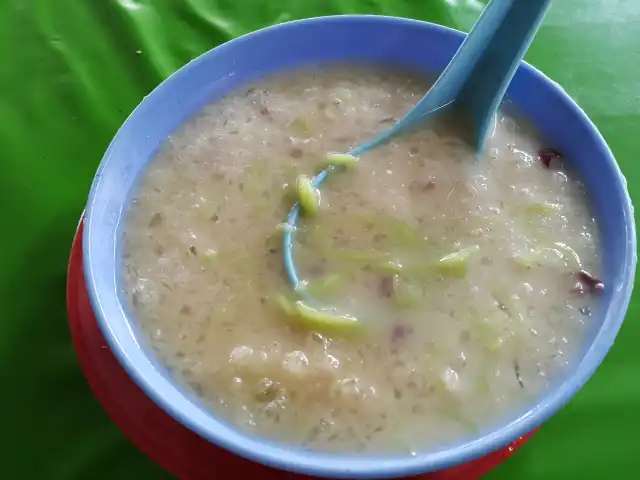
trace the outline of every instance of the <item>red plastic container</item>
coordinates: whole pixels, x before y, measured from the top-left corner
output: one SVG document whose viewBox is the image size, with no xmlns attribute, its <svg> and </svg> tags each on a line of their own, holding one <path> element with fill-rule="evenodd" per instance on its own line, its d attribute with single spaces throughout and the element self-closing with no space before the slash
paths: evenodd
<svg viewBox="0 0 640 480">
<path fill-rule="evenodd" d="M 128 376 L 109 349 L 94 317 L 85 286 L 82 263 L 82 220 L 74 239 L 69 263 L 66 295 L 69 320 L 73 343 L 85 375 L 96 397 L 112 420 L 131 441 L 152 460 L 181 480 L 207 480 L 245 477 L 266 480 L 292 480 L 310 478 L 269 468 L 246 460 L 218 448 L 177 422 L 151 401 Z M 491 471 L 516 452 L 535 432 L 533 432 L 503 449 L 471 462 L 450 469 L 413 478 L 428 480 L 476 480 Z"/>
</svg>

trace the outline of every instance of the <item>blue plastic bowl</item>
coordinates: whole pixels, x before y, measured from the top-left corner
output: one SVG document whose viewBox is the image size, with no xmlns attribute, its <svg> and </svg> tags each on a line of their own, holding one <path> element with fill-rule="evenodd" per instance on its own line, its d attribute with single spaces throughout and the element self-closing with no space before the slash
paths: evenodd
<svg viewBox="0 0 640 480">
<path fill-rule="evenodd" d="M 136 179 L 169 135 L 208 102 L 264 74 L 306 64 L 352 61 L 405 66 L 432 74 L 442 71 L 464 38 L 462 33 L 436 25 L 405 19 L 375 16 L 338 16 L 297 21 L 260 30 L 229 42 L 188 63 L 147 96 L 122 126 L 105 154 L 92 185 L 87 208 L 83 242 L 84 268 L 90 298 L 102 332 L 127 373 L 154 401 L 182 424 L 214 443 L 241 456 L 276 468 L 323 477 L 358 478 L 390 478 L 440 470 L 477 458 L 502 447 L 539 426 L 575 395 L 604 359 L 622 324 L 632 290 L 636 261 L 636 242 L 633 210 L 624 179 L 607 144 L 587 116 L 558 85 L 525 63 L 518 70 L 508 94 L 513 103 L 537 126 L 549 143 L 566 154 L 585 182 L 602 232 L 605 291 L 592 333 L 572 371 L 532 406 L 475 438 L 415 456 L 377 456 L 314 453 L 291 445 L 279 444 L 244 433 L 211 414 L 192 395 L 179 387 L 155 358 L 119 293 L 121 268 L 120 227 Z"/>
</svg>

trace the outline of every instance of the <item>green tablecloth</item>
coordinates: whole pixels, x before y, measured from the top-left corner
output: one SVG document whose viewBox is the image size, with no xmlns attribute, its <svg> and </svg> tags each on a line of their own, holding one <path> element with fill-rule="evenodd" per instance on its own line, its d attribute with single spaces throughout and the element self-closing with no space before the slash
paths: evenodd
<svg viewBox="0 0 640 480">
<path fill-rule="evenodd" d="M 216 45 L 252 29 L 300 17 L 342 13 L 375 13 L 413 17 L 468 30 L 483 4 L 475 0 L 0 0 L 0 206 L 5 226 L 0 252 L 0 356 L 2 448 L 0 452 L 0 477 L 10 479 L 156 479 L 169 477 L 128 443 L 101 410 L 85 382 L 70 344 L 64 300 L 66 266 L 70 243 L 96 167 L 116 129 L 144 95 L 185 62 Z M 640 0 L 557 0 L 527 58 L 556 80 L 584 107 L 610 143 L 628 179 L 633 200 L 640 202 Z M 640 465 L 640 442 L 634 435 L 640 426 L 640 300 L 637 293 L 619 338 L 604 365 L 570 405 L 553 418 L 521 452 L 491 475 L 490 479 L 633 478 L 632 468 Z"/>
</svg>

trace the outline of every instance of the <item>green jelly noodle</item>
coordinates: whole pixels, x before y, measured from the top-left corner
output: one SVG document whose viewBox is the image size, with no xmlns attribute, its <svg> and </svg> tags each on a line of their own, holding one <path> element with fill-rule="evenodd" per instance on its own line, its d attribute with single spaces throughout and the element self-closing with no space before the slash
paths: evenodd
<svg viewBox="0 0 640 480">
<path fill-rule="evenodd" d="M 313 307 L 301 300 L 291 301 L 283 295 L 276 295 L 275 300 L 277 305 L 285 315 L 296 320 L 299 324 L 315 330 L 326 331 L 346 335 L 354 333 L 361 333 L 366 329 L 364 324 L 354 317 L 349 315 L 339 314 L 325 309 L 321 309 Z"/>
<path fill-rule="evenodd" d="M 359 162 L 359 158 L 353 155 L 338 153 L 331 153 L 325 156 L 325 166 L 339 166 L 347 168 L 353 168 Z"/>
<path fill-rule="evenodd" d="M 296 181 L 296 192 L 300 206 L 304 214 L 309 215 L 314 215 L 318 212 L 320 205 L 320 195 L 318 190 L 314 187 L 310 178 L 304 175 L 300 175 Z"/>
</svg>

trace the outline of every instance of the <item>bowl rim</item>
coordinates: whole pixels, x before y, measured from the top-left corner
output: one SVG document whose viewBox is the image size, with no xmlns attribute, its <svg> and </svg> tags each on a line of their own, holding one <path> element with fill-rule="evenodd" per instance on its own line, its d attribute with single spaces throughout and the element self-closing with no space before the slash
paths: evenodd
<svg viewBox="0 0 640 480">
<path fill-rule="evenodd" d="M 624 177 L 608 145 L 589 117 L 559 85 L 527 62 L 522 62 L 519 68 L 527 71 L 537 82 L 546 84 L 568 104 L 577 122 L 587 127 L 600 148 L 598 156 L 615 174 L 617 192 L 624 203 L 620 207 L 625 217 L 626 229 L 622 289 L 611 303 L 602 325 L 580 361 L 561 384 L 547 392 L 543 398 L 509 423 L 502 423 L 471 441 L 442 449 L 410 456 L 379 457 L 345 454 L 327 454 L 309 451 L 295 451 L 300 447 L 284 444 L 270 444 L 269 440 L 257 438 L 236 428 L 214 414 L 208 414 L 209 418 L 205 425 L 192 415 L 198 409 L 173 382 L 171 386 L 181 398 L 177 407 L 175 394 L 159 387 L 161 373 L 157 372 L 155 377 L 149 379 L 151 365 L 148 356 L 137 343 L 132 331 L 133 343 L 147 361 L 145 365 L 131 356 L 128 348 L 123 345 L 111 326 L 97 290 L 91 249 L 93 228 L 92 215 L 100 180 L 119 137 L 133 118 L 140 114 L 141 106 L 149 103 L 160 97 L 165 86 L 186 75 L 215 52 L 231 49 L 237 43 L 257 39 L 265 34 L 299 25 L 330 24 L 336 21 L 368 22 L 379 23 L 382 29 L 387 23 L 433 29 L 438 35 L 453 35 L 463 39 L 464 32 L 433 23 L 400 17 L 376 15 L 335 15 L 301 19 L 266 27 L 240 36 L 206 52 L 187 63 L 162 82 L 140 102 L 116 133 L 102 159 L 92 184 L 86 209 L 86 227 L 83 234 L 83 264 L 89 297 L 101 330 L 117 359 L 137 385 L 158 405 L 177 421 L 211 442 L 237 455 L 278 469 L 325 478 L 388 478 L 413 475 L 445 469 L 471 460 L 496 450 L 531 431 L 547 420 L 571 399 L 592 375 L 605 358 L 624 320 L 633 287 L 636 264 L 636 239 L 633 208 Z M 123 320 L 129 326 L 127 314 L 122 311 Z M 190 412 L 184 411 L 190 402 L 192 407 Z M 111 296 L 117 292 L 106 292 Z"/>
</svg>

